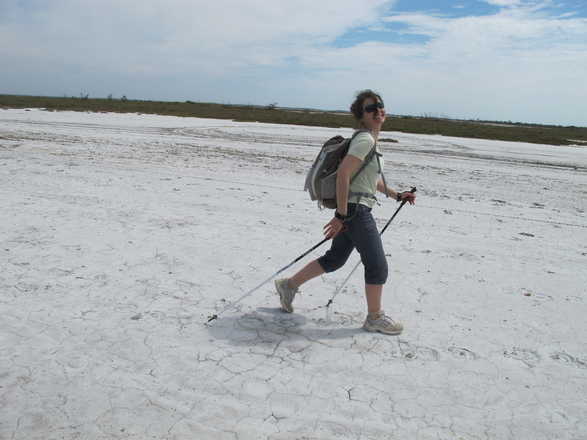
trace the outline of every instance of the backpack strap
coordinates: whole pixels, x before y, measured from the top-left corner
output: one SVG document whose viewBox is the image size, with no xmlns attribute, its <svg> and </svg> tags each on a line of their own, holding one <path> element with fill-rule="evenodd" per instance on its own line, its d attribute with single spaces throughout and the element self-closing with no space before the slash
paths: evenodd
<svg viewBox="0 0 587 440">
<path fill-rule="evenodd" d="M 352 183 L 370 162 L 375 154 L 376 154 L 376 142 L 375 142 L 372 148 L 363 161 L 362 165 L 359 169 L 350 180 L 349 184 L 349 188 Z M 368 130 L 357 130 L 353 135 L 350 141 L 349 142 L 349 147 L 350 149 L 350 144 L 355 137 L 359 134 L 363 132 L 368 132 Z"/>
<path fill-rule="evenodd" d="M 379 174 L 381 174 L 385 191 L 385 194 L 388 199 L 389 197 L 388 188 L 386 182 L 385 176 L 382 169 L 380 159 L 379 159 L 382 154 L 378 153 L 376 153 L 377 161 L 378 162 Z"/>
</svg>

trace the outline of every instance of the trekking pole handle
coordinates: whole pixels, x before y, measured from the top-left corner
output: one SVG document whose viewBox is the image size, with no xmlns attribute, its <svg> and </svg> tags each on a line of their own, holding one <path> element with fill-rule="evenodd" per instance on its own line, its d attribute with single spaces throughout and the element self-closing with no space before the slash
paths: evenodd
<svg viewBox="0 0 587 440">
<path fill-rule="evenodd" d="M 403 200 L 398 207 L 393 215 L 388 221 L 382 230 L 381 229 L 380 235 L 382 235 L 389 226 L 401 209 L 407 202 L 407 200 Z M 409 191 L 414 194 L 417 190 L 417 188 L 416 187 L 412 187 L 413 188 Z"/>
<path fill-rule="evenodd" d="M 418 190 L 417 189 L 416 187 L 412 187 L 410 191 L 409 192 L 413 194 L 414 193 Z M 408 200 L 401 200 L 401 205 L 404 205 L 407 201 Z M 400 193 L 397 193 L 400 195 L 404 193 L 404 192 Z"/>
<path fill-rule="evenodd" d="M 412 187 L 410 191 L 409 192 L 413 194 L 414 193 L 418 190 L 417 189 L 416 187 Z M 406 200 L 402 200 L 401 206 L 402 205 L 403 205 L 408 201 Z"/>
</svg>

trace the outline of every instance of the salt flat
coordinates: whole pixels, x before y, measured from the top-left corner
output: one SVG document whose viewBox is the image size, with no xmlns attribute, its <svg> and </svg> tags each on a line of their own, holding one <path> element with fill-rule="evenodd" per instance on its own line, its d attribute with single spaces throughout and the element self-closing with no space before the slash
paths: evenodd
<svg viewBox="0 0 587 440">
<path fill-rule="evenodd" d="M 417 205 L 404 207 L 383 238 L 390 265 L 390 280 L 384 292 L 385 310 L 406 325 L 399 338 L 362 332 L 365 309 L 362 270 L 358 270 L 328 310 L 324 306 L 358 259 L 356 253 L 342 270 L 306 283 L 291 315 L 280 312 L 271 282 L 206 326 L 207 319 L 322 239 L 321 231 L 332 212 L 318 210 L 302 190 L 304 175 L 323 140 L 335 134 L 351 134 L 348 130 L 142 115 L 51 112 L 32 110 L 0 110 L 0 439 L 587 439 L 587 217 L 587 148 L 561 147 L 385 132 L 380 137 L 400 141 L 383 143 L 388 183 L 398 189 L 418 188 Z M 373 212 L 381 227 L 396 209 L 396 203 L 385 199 Z"/>
</svg>

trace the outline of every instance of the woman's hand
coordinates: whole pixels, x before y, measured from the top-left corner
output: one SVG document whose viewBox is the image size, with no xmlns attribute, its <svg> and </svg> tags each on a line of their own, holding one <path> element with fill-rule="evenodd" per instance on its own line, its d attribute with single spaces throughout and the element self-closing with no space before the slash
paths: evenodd
<svg viewBox="0 0 587 440">
<path fill-rule="evenodd" d="M 414 205 L 416 197 L 415 193 L 408 191 L 404 191 L 406 192 L 399 193 L 398 196 L 398 201 L 404 202 L 408 201 L 410 205 Z"/>
<path fill-rule="evenodd" d="M 338 218 L 335 217 L 323 227 L 325 238 L 332 238 L 336 237 L 339 233 L 343 231 L 345 227 L 344 223 Z"/>
</svg>

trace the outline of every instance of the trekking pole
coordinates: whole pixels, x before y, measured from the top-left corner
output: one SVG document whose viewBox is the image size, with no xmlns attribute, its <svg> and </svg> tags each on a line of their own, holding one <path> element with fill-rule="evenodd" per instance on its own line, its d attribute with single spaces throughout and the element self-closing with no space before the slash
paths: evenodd
<svg viewBox="0 0 587 440">
<path fill-rule="evenodd" d="M 333 302 L 335 297 L 339 294 L 343 287 L 348 281 L 361 262 L 360 260 L 352 270 L 343 282 L 337 289 L 332 297 L 328 302 L 325 307 L 328 308 Z M 387 222 L 383 229 L 381 231 L 379 235 L 382 236 L 385 231 L 401 209 L 407 202 L 407 200 L 403 200 L 391 218 Z M 414 194 L 417 190 L 416 187 L 412 187 L 413 188 L 409 191 Z"/>
<path fill-rule="evenodd" d="M 225 312 L 229 309 L 233 307 L 245 298 L 260 288 L 282 272 L 286 270 L 300 260 L 323 244 L 331 238 L 325 238 L 307 251 L 298 257 L 290 263 L 273 274 L 268 278 L 233 302 L 224 307 L 221 311 L 208 317 L 207 324 L 216 319 Z"/>
</svg>

